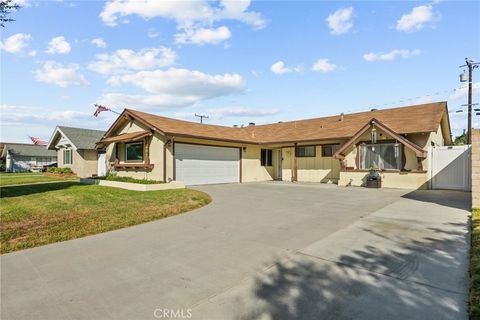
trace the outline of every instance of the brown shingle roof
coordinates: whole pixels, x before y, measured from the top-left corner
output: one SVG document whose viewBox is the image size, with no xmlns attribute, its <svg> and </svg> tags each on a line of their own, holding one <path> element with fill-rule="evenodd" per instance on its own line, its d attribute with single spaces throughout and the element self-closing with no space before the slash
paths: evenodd
<svg viewBox="0 0 480 320">
<path fill-rule="evenodd" d="M 217 140 L 256 143 L 268 143 L 291 142 L 337 139 L 351 137 L 371 119 L 375 118 L 394 131 L 399 134 L 423 132 L 436 132 L 440 124 L 444 113 L 448 113 L 446 102 L 432 103 L 398 108 L 370 111 L 350 114 L 331 116 L 319 118 L 237 128 L 223 126 L 203 124 L 169 118 L 128 109 L 124 112 L 147 123 L 168 135 L 177 136 L 186 136 Z"/>
</svg>

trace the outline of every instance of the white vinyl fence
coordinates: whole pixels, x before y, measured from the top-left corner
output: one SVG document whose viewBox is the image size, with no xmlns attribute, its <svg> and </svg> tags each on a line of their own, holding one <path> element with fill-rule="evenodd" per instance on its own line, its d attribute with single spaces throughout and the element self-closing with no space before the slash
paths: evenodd
<svg viewBox="0 0 480 320">
<path fill-rule="evenodd" d="M 471 145 L 467 145 L 463 146 L 451 146 L 431 147 L 431 161 L 430 170 L 432 186 L 433 189 L 446 189 L 471 191 Z"/>
</svg>

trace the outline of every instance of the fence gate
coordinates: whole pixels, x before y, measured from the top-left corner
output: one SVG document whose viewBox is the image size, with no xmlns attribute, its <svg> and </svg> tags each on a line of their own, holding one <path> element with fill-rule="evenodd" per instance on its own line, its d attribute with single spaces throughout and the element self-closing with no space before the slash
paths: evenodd
<svg viewBox="0 0 480 320">
<path fill-rule="evenodd" d="M 447 189 L 471 191 L 471 145 L 466 145 L 464 146 L 452 146 L 432 147 L 431 152 L 431 173 L 432 189 Z"/>
</svg>

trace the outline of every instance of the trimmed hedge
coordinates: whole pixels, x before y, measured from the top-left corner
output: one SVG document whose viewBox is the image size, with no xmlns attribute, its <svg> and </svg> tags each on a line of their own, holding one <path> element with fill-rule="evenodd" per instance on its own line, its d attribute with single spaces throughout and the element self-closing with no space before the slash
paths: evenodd
<svg viewBox="0 0 480 320">
<path fill-rule="evenodd" d="M 112 175 L 105 177 L 104 180 L 112 181 L 125 182 L 131 183 L 146 184 L 158 184 L 165 183 L 162 181 L 152 180 L 140 179 L 136 179 L 129 177 L 124 177 Z"/>
<path fill-rule="evenodd" d="M 73 171 L 69 168 L 61 168 L 52 167 L 48 168 L 48 170 L 49 173 L 64 174 L 73 174 Z"/>
</svg>

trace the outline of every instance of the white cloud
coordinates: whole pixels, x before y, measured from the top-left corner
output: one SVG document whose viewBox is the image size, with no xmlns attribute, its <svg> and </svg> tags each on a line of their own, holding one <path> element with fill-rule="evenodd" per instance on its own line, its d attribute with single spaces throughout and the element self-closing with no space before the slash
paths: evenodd
<svg viewBox="0 0 480 320">
<path fill-rule="evenodd" d="M 467 99 L 468 88 L 466 84 L 459 89 L 457 89 L 449 96 L 449 101 L 457 102 L 461 100 L 462 100 L 466 101 Z M 480 98 L 480 82 L 475 82 L 473 83 L 472 84 L 472 95 L 475 96 L 479 96 Z"/>
<path fill-rule="evenodd" d="M 284 62 L 282 61 L 277 61 L 277 62 L 273 64 L 270 68 L 270 69 L 273 73 L 281 75 L 282 74 L 293 72 L 301 72 L 302 70 L 303 69 L 299 66 L 295 67 L 286 67 Z"/>
<path fill-rule="evenodd" d="M 184 69 L 171 68 L 167 70 L 142 71 L 134 74 L 130 74 L 114 76 L 111 81 L 118 85 L 123 84 L 129 84 L 143 89 L 151 94 L 134 95 L 119 93 L 107 93 L 100 97 L 100 102 L 109 105 L 116 105 L 129 106 L 141 108 L 159 109 L 177 107 L 183 107 L 192 105 L 201 100 L 219 97 L 243 92 L 245 88 L 245 83 L 241 76 L 236 74 L 211 75 L 196 71 Z"/>
<path fill-rule="evenodd" d="M 71 47 L 69 43 L 66 41 L 64 36 L 60 36 L 50 39 L 52 40 L 48 43 L 48 47 L 46 52 L 52 54 L 67 54 L 71 51 Z"/>
<path fill-rule="evenodd" d="M 150 95 L 135 95 L 120 93 L 105 93 L 98 100 L 99 104 L 117 107 L 117 109 L 121 109 L 130 107 L 133 108 L 142 109 L 159 110 L 169 108 L 176 108 L 185 107 L 193 104 L 198 101 L 197 97 L 189 96 L 180 96 L 164 94 Z"/>
<path fill-rule="evenodd" d="M 88 85 L 89 83 L 82 74 L 78 73 L 79 67 L 77 64 L 64 65 L 53 61 L 48 61 L 44 63 L 43 68 L 34 71 L 35 77 L 37 81 L 53 84 L 57 85 L 64 88 L 69 86 L 76 85 Z"/>
<path fill-rule="evenodd" d="M 6 38 L 5 42 L 0 42 L 0 49 L 10 53 L 20 53 L 24 48 L 28 46 L 28 43 L 31 39 L 32 38 L 30 34 L 18 33 Z"/>
<path fill-rule="evenodd" d="M 211 44 L 217 44 L 227 40 L 231 37 L 231 32 L 226 26 L 222 26 L 217 28 L 184 28 L 183 33 L 175 34 L 175 42 L 178 44 L 194 44 L 198 45 Z"/>
<path fill-rule="evenodd" d="M 403 49 L 395 49 L 391 51 L 386 53 L 384 52 L 372 53 L 374 52 L 368 53 L 363 55 L 363 58 L 367 61 L 371 62 L 372 61 L 392 61 L 396 59 L 397 57 L 408 58 L 421 54 L 421 50 L 417 49 L 413 50 Z"/>
<path fill-rule="evenodd" d="M 334 64 L 329 62 L 329 59 L 318 59 L 312 67 L 312 71 L 316 71 L 324 73 L 327 73 L 333 71 L 337 69 L 337 65 Z"/>
<path fill-rule="evenodd" d="M 414 7 L 410 13 L 402 15 L 402 17 L 397 21 L 396 28 L 399 31 L 410 32 L 420 30 L 424 28 L 426 24 L 433 22 L 439 18 L 434 14 L 432 5 L 423 5 L 421 6 Z"/>
<path fill-rule="evenodd" d="M 159 36 L 159 32 L 157 31 L 155 30 L 157 29 L 152 28 L 148 29 L 147 37 L 148 36 L 150 38 L 155 38 Z"/>
<path fill-rule="evenodd" d="M 124 83 L 139 87 L 151 93 L 160 94 L 167 94 L 171 95 L 196 97 L 196 99 L 203 99 L 236 93 L 243 91 L 245 87 L 245 83 L 241 76 L 237 74 L 209 75 L 199 71 L 184 69 L 170 68 L 167 70 L 141 71 L 134 74 L 128 74 L 114 77 L 114 82 L 118 84 Z"/>
<path fill-rule="evenodd" d="M 176 54 L 172 49 L 164 47 L 157 48 L 148 48 L 137 51 L 129 49 L 121 49 L 117 50 L 112 54 L 100 54 L 96 55 L 96 60 L 88 65 L 89 69 L 100 74 L 106 75 L 111 74 L 117 74 L 126 73 L 131 71 L 146 70 L 162 67 L 170 66 L 174 64 L 176 59 Z"/>
<path fill-rule="evenodd" d="M 100 16 L 104 23 L 110 26 L 116 26 L 118 18 L 130 15 L 138 15 L 146 20 L 157 17 L 175 20 L 179 27 L 191 26 L 195 24 L 211 24 L 217 21 L 225 19 L 241 21 L 256 28 L 260 28 L 265 26 L 266 22 L 262 15 L 256 12 L 248 11 L 250 4 L 250 0 L 242 0 L 238 1 L 224 0 L 215 3 L 205 0 L 168 1 L 148 0 L 141 1 L 135 0 L 115 0 L 107 2 Z"/>
<path fill-rule="evenodd" d="M 106 48 L 107 46 L 107 45 L 104 39 L 102 38 L 96 38 L 91 41 L 91 44 L 96 46 L 98 48 Z"/>
<path fill-rule="evenodd" d="M 352 18 L 354 14 L 353 11 L 353 7 L 346 8 L 340 9 L 329 15 L 326 20 L 330 29 L 330 33 L 334 35 L 338 35 L 343 34 L 349 31 L 353 26 Z"/>
<path fill-rule="evenodd" d="M 37 51 L 36 50 L 32 50 L 28 52 L 28 55 L 32 57 L 35 57 L 37 55 Z"/>
<path fill-rule="evenodd" d="M 90 112 L 71 110 L 64 110 L 64 108 L 38 107 L 1 104 L 0 107 L 0 111 L 2 115 L 0 119 L 2 125 L 7 126 L 26 126 L 30 127 L 39 126 L 44 126 L 48 128 L 44 135 L 45 138 L 48 138 L 52 130 L 51 128 L 57 125 L 68 125 L 89 128 L 104 129 L 110 124 L 116 116 L 115 114 L 110 115 L 107 113 L 102 113 L 102 117 L 98 118 L 93 118 L 94 109 L 93 105 Z"/>
</svg>

